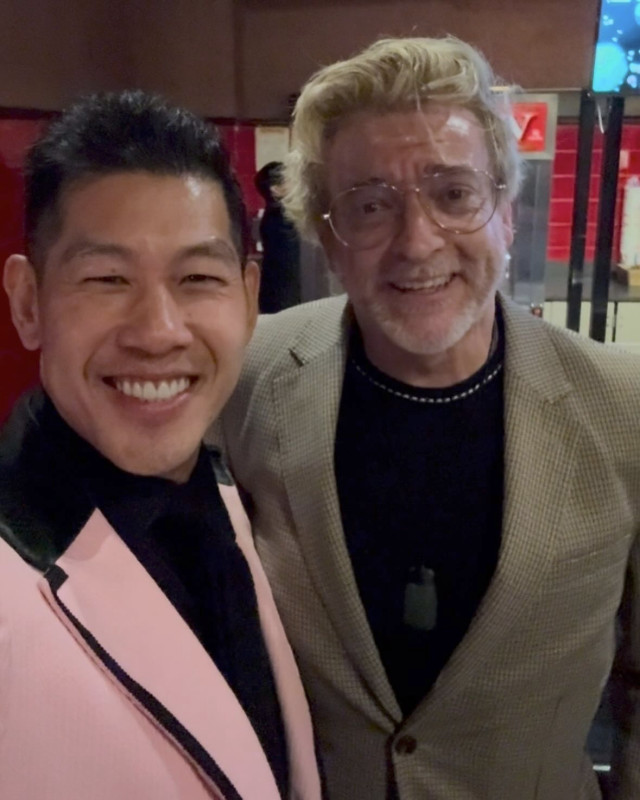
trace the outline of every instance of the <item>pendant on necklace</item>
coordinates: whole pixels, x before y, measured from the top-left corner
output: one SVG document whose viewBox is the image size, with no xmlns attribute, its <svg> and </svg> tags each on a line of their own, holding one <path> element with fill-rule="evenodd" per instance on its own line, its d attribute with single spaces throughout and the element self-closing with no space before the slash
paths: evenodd
<svg viewBox="0 0 640 800">
<path fill-rule="evenodd" d="M 423 566 L 411 568 L 404 595 L 404 610 L 403 621 L 406 626 L 415 630 L 427 632 L 432 630 L 436 627 L 438 604 L 434 570 Z"/>
</svg>

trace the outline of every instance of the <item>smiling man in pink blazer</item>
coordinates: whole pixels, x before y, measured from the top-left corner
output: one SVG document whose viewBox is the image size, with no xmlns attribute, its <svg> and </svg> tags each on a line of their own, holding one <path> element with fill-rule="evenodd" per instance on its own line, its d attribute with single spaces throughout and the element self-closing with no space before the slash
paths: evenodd
<svg viewBox="0 0 640 800">
<path fill-rule="evenodd" d="M 258 267 L 246 259 L 247 223 L 240 192 L 216 132 L 192 115 L 138 91 L 86 98 L 55 122 L 27 158 L 26 256 L 10 256 L 3 272 L 13 320 L 26 349 L 39 349 L 42 388 L 21 400 L 0 437 L 0 796 L 5 800 L 103 800 L 125 799 L 318 800 L 320 793 L 309 714 L 298 673 L 235 490 L 215 452 L 202 446 L 201 437 L 233 391 L 256 316 Z"/>
</svg>

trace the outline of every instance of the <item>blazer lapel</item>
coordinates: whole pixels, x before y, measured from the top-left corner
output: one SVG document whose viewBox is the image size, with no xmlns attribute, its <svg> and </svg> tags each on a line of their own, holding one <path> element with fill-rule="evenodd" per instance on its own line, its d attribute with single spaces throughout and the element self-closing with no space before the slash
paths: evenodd
<svg viewBox="0 0 640 800">
<path fill-rule="evenodd" d="M 573 457 L 580 435 L 580 424 L 565 411 L 562 400 L 572 390 L 564 370 L 536 320 L 501 297 L 506 330 L 505 409 L 505 491 L 501 550 L 495 575 L 469 629 L 439 677 L 434 688 L 414 712 L 421 717 L 427 707 L 431 716 L 446 708 L 442 701 L 457 694 L 489 660 L 499 641 L 507 636 L 528 608 L 532 597 L 538 590 L 551 563 L 557 530 L 575 462 Z M 281 440 L 283 475 L 307 567 L 334 627 L 353 664 L 357 665 L 371 696 L 394 722 L 402 717 L 377 651 L 360 598 L 344 539 L 334 474 L 334 438 L 345 366 L 348 314 L 344 314 L 340 324 L 336 321 L 331 341 L 326 337 L 327 320 L 320 320 L 317 332 L 312 325 L 291 351 L 298 365 L 275 381 L 273 389 L 279 430 L 284 432 Z"/>
<path fill-rule="evenodd" d="M 254 546 L 250 524 L 235 487 L 221 484 L 219 488 L 234 528 L 238 544 L 248 563 L 252 576 L 257 598 L 261 627 L 272 668 L 286 730 L 289 755 L 290 784 L 295 796 L 310 800 L 321 797 L 320 783 L 315 755 L 314 740 L 309 709 L 296 663 L 275 605 L 270 587 Z"/>
<path fill-rule="evenodd" d="M 273 775 L 255 732 L 233 693 L 197 639 L 147 572 L 131 553 L 97 509 L 68 549 L 40 581 L 40 587 L 58 616 L 90 656 L 106 668 L 106 673 L 130 699 L 176 742 L 208 784 L 216 787 L 227 799 L 258 800 L 277 800 L 279 795 Z"/>
<path fill-rule="evenodd" d="M 344 538 L 334 472 L 334 440 L 345 365 L 349 315 L 342 304 L 334 314 L 334 324 L 330 327 L 325 318 L 308 327 L 291 352 L 297 364 L 290 371 L 275 380 L 273 388 L 279 430 L 283 432 L 281 442 L 283 476 L 306 564 L 316 591 L 321 598 L 334 628 L 353 664 L 357 666 L 373 700 L 391 720 L 397 721 L 401 714 L 378 654 L 360 598 Z"/>
<path fill-rule="evenodd" d="M 551 345 L 536 321 L 525 312 L 502 301 L 506 326 L 505 405 L 505 478 L 502 541 L 496 572 L 467 633 L 438 678 L 434 689 L 416 711 L 421 717 L 426 709 L 434 713 L 443 708 L 442 701 L 454 697 L 490 662 L 496 646 L 510 634 L 543 584 L 554 554 L 555 540 L 575 464 L 574 454 L 580 435 L 579 422 L 566 412 L 562 400 L 572 390 L 565 373 Z"/>
</svg>

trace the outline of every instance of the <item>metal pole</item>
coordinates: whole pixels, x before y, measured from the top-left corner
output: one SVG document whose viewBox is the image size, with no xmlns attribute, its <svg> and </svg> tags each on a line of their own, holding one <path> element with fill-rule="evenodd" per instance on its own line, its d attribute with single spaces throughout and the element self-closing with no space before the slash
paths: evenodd
<svg viewBox="0 0 640 800">
<path fill-rule="evenodd" d="M 580 318 L 583 284 L 584 262 L 588 215 L 589 189 L 591 170 L 593 135 L 595 120 L 595 102 L 593 97 L 586 89 L 581 94 L 577 152 L 576 174 L 574 191 L 570 254 L 567 293 L 567 328 L 578 332 L 580 325 Z"/>
<path fill-rule="evenodd" d="M 611 260 L 617 192 L 620 149 L 624 111 L 624 96 L 615 96 L 609 99 L 608 117 L 602 159 L 601 182 L 593 282 L 590 327 L 590 337 L 604 343 L 605 338 L 607 307 L 608 303 Z"/>
</svg>

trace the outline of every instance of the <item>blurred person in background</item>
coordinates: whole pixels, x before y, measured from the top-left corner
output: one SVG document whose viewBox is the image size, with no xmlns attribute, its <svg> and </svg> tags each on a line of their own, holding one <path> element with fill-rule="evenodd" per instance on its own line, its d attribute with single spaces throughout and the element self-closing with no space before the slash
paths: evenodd
<svg viewBox="0 0 640 800">
<path fill-rule="evenodd" d="M 259 235 L 262 248 L 261 279 L 259 298 L 259 308 L 261 313 L 275 313 L 300 303 L 301 296 L 300 265 L 300 242 L 294 225 L 286 217 L 281 203 L 282 185 L 282 163 L 273 161 L 263 166 L 256 174 L 254 183 L 256 188 L 265 201 L 265 207 L 259 221 Z"/>
</svg>

